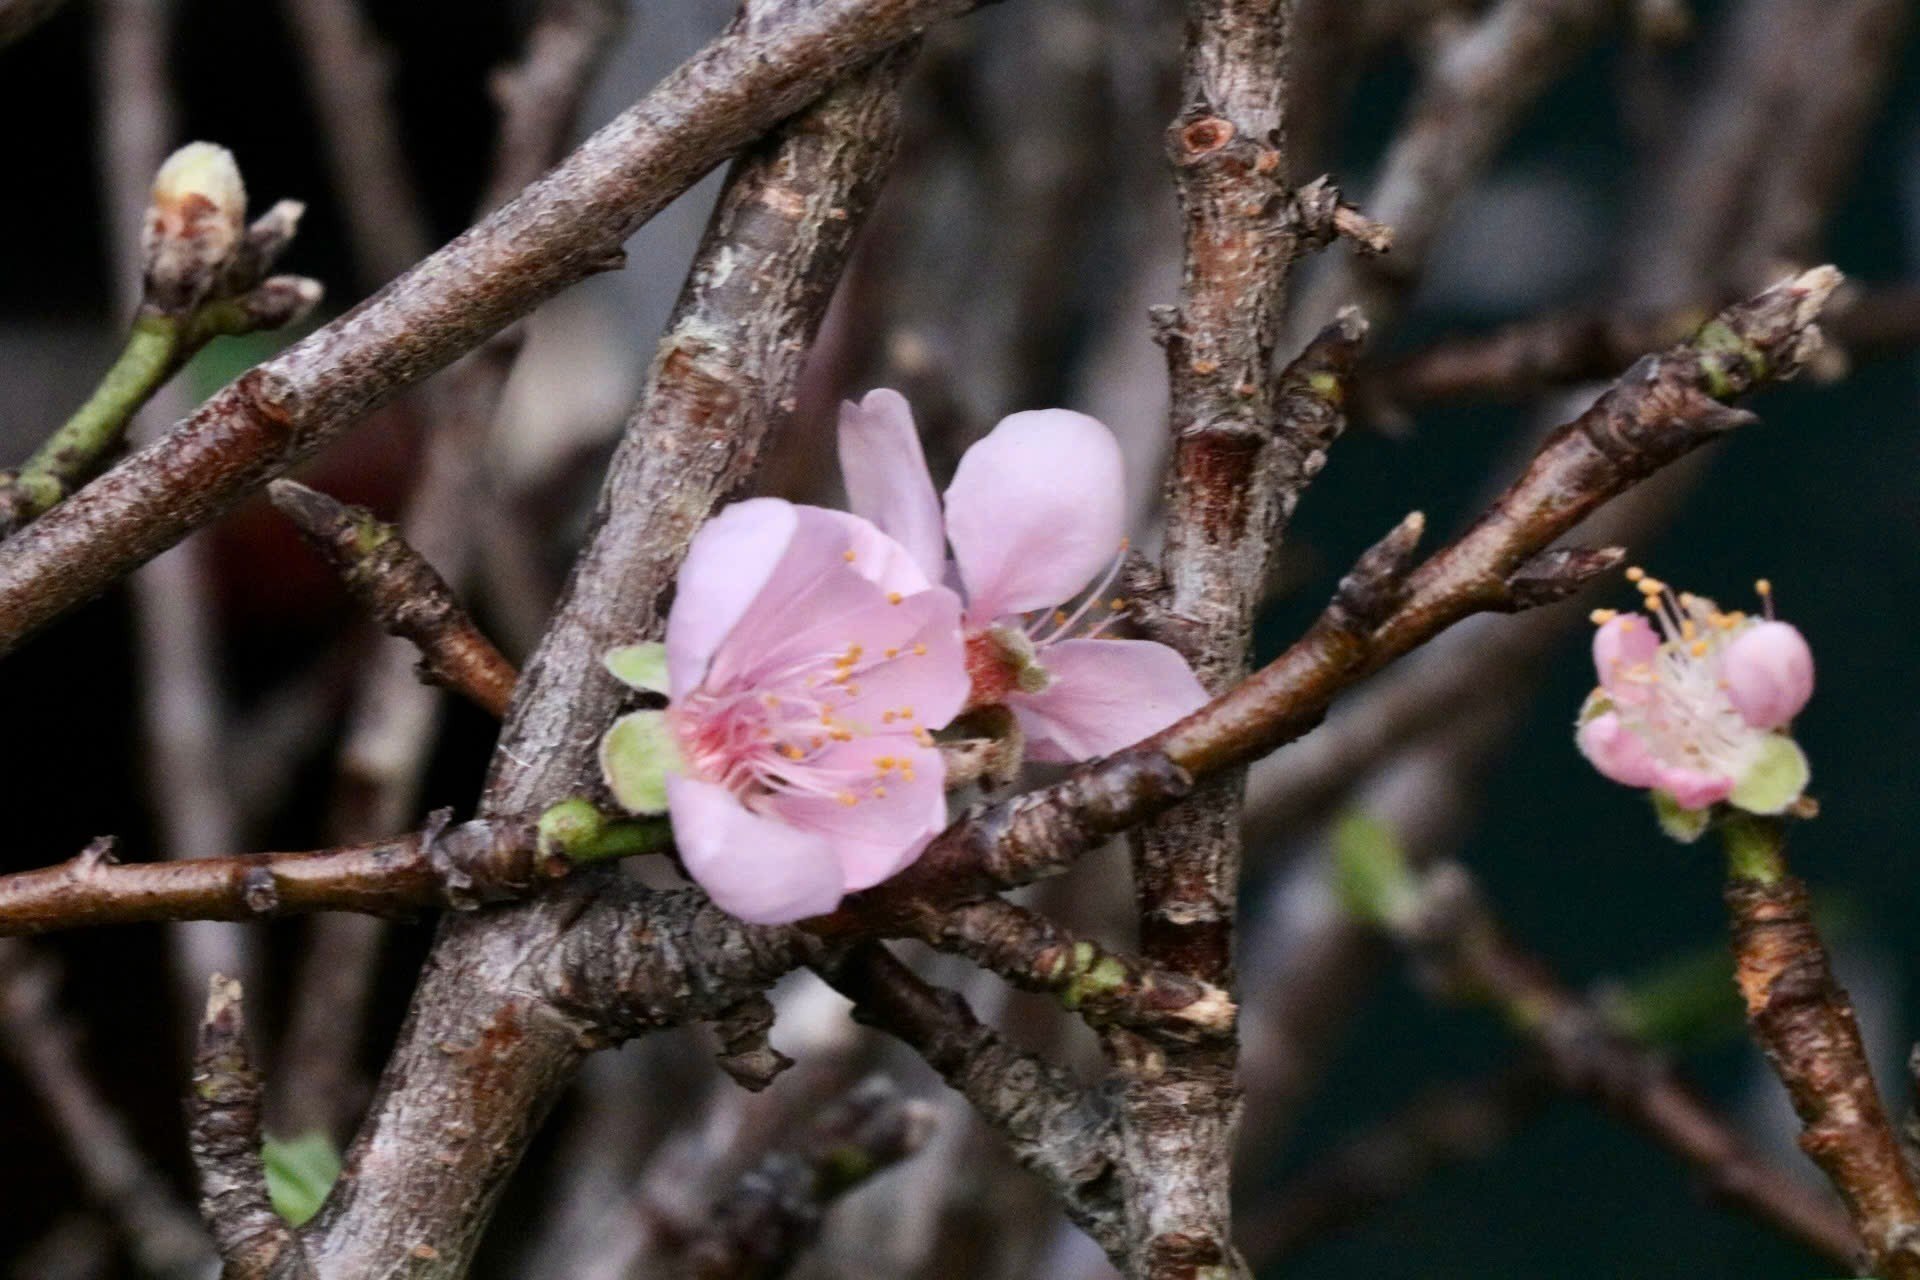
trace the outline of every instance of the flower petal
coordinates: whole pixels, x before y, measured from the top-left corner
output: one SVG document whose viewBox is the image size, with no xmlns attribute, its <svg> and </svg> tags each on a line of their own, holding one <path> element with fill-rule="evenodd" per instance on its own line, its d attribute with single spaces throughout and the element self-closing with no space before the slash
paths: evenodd
<svg viewBox="0 0 1920 1280">
<path fill-rule="evenodd" d="M 960 619 L 959 596 L 943 588 L 935 588 L 847 619 L 851 634 L 858 637 L 865 651 L 846 685 L 834 687 L 847 693 L 843 701 L 817 688 L 815 694 L 826 699 L 837 717 L 863 732 L 884 732 L 891 711 L 899 722 L 897 732 L 908 732 L 916 725 L 931 731 L 944 728 L 966 704 L 970 691 Z"/>
<path fill-rule="evenodd" d="M 770 671 L 769 658 L 777 651 L 791 658 L 796 637 L 844 632 L 849 615 L 882 605 L 891 593 L 910 596 L 926 590 L 932 585 L 900 545 L 859 517 L 810 506 L 791 506 L 795 521 L 785 551 L 713 654 L 707 673 L 707 686 L 714 691 Z M 817 652 L 825 656 L 832 646 L 823 644 Z M 669 636 L 671 665 L 672 627 Z"/>
<path fill-rule="evenodd" d="M 767 585 L 784 558 L 798 523 L 797 508 L 783 500 L 760 498 L 732 504 L 722 510 L 696 533 L 676 579 L 676 593 L 665 630 L 671 698 L 678 699 L 700 684 L 715 653 Z"/>
<path fill-rule="evenodd" d="M 1730 642 L 1722 658 L 1721 673 L 1729 700 L 1747 724 L 1756 729 L 1775 729 L 1790 722 L 1805 706 L 1814 691 L 1814 667 L 1810 647 L 1802 634 L 1789 623 L 1768 620 L 1744 629 Z"/>
<path fill-rule="evenodd" d="M 1582 723 L 1576 732 L 1576 742 L 1580 751 L 1602 775 L 1616 782 L 1633 787 L 1649 787 L 1660 785 L 1662 767 L 1639 736 L 1629 729 L 1617 713 L 1608 710 Z"/>
<path fill-rule="evenodd" d="M 1661 644 L 1654 627 L 1644 618 L 1636 614 L 1622 612 L 1603 624 L 1595 632 L 1592 643 L 1593 658 L 1601 688 L 1616 702 L 1634 705 L 1646 701 L 1648 694 L 1645 683 L 1627 678 L 1627 672 L 1651 664 Z"/>
<path fill-rule="evenodd" d="M 1075 761 L 1111 753 L 1134 744 L 1196 710 L 1209 699 L 1185 659 L 1169 647 L 1151 641 L 1082 639 L 1063 641 L 1042 647 L 1037 660 L 1053 679 L 1048 688 L 1037 694 L 1015 692 L 1007 697 L 1028 738 L 1029 755 L 1036 760 Z"/>
<path fill-rule="evenodd" d="M 909 405 L 899 392 L 884 388 L 871 391 L 858 403 L 842 402 L 838 428 L 839 459 L 851 510 L 899 542 L 931 581 L 939 581 L 944 567 L 946 542 L 939 497 L 935 491 Z"/>
<path fill-rule="evenodd" d="M 831 911 L 847 891 L 840 865 L 826 837 L 750 811 L 726 788 L 682 776 L 667 779 L 668 802 L 676 845 L 685 870 L 721 908 L 745 921 L 764 924 L 786 923 Z"/>
<path fill-rule="evenodd" d="M 1731 777 L 1682 767 L 1662 765 L 1655 786 L 1671 795 L 1683 808 L 1694 809 L 1705 808 L 1728 798 L 1735 788 L 1735 780 Z"/>
<path fill-rule="evenodd" d="M 793 827 L 825 838 L 839 863 L 847 892 L 866 888 L 885 880 L 913 862 L 946 824 L 945 768 L 937 750 L 920 747 L 907 735 L 877 735 L 835 745 L 809 759 L 808 768 L 850 781 L 845 794 L 858 796 L 852 805 L 833 795 L 788 793 L 773 798 L 770 808 Z M 905 761 L 907 768 L 880 769 L 877 760 Z M 870 788 L 877 778 L 880 795 Z"/>
<path fill-rule="evenodd" d="M 945 495 L 947 534 L 967 593 L 969 624 L 986 625 L 999 617 L 1063 603 L 1085 587 L 1120 551 L 1125 522 L 1123 463 L 1119 447 L 1108 427 L 1087 415 L 1056 409 L 1012 414 L 966 452 Z"/>
</svg>

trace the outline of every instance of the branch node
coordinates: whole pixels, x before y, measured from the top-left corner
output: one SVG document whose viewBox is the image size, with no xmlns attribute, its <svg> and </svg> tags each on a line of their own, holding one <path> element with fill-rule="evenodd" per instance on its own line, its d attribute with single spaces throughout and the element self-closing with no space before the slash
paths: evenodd
<svg viewBox="0 0 1920 1280">
<path fill-rule="evenodd" d="M 1547 549 L 1529 559 L 1507 577 L 1507 611 L 1516 612 L 1562 601 L 1576 594 L 1594 579 L 1617 568 L 1626 558 L 1626 550 L 1618 545 L 1599 548 L 1566 547 Z"/>
</svg>

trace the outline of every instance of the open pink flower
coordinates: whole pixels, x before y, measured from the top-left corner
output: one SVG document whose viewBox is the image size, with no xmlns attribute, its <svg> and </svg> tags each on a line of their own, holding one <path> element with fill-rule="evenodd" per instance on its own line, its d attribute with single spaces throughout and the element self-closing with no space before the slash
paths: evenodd
<svg viewBox="0 0 1920 1280">
<path fill-rule="evenodd" d="M 930 579 L 945 577 L 947 545 L 967 601 L 965 623 L 972 706 L 1004 704 L 1017 716 L 1034 759 L 1082 760 L 1130 746 L 1202 706 L 1207 696 L 1182 656 L 1158 642 L 1099 638 L 1125 604 L 1106 597 L 1125 546 L 1123 468 L 1119 447 L 1107 427 L 1086 415 L 1059 409 L 1015 413 L 964 454 L 941 504 L 934 490 L 909 407 L 898 392 L 882 389 L 842 406 L 839 427 L 840 458 L 852 509 L 898 539 Z"/>
<path fill-rule="evenodd" d="M 1578 747 L 1603 775 L 1622 784 L 1664 792 L 1683 810 L 1700 810 L 1723 801 L 1754 812 L 1781 813 L 1801 796 L 1809 776 L 1805 756 L 1782 730 L 1810 699 L 1813 686 L 1813 659 L 1804 637 L 1788 623 L 1722 611 L 1709 599 L 1673 591 L 1638 570 L 1628 571 L 1646 600 L 1649 617 L 1597 610 L 1593 654 L 1600 684 L 1583 708 L 1576 736 Z M 1771 611 L 1770 590 L 1764 580 L 1758 586 Z"/>
<path fill-rule="evenodd" d="M 930 735 L 959 712 L 967 693 L 958 597 L 930 581 L 909 554 L 868 522 L 844 513 L 757 498 L 728 507 L 697 533 L 679 576 L 664 647 L 638 646 L 609 655 L 609 667 L 625 680 L 669 694 L 669 709 L 623 716 L 602 744 L 602 763 L 615 793 L 630 809 L 667 808 L 683 865 L 719 905 L 745 920 L 777 924 L 830 911 L 846 893 L 879 883 L 912 862 L 946 822 L 945 769 Z"/>
</svg>

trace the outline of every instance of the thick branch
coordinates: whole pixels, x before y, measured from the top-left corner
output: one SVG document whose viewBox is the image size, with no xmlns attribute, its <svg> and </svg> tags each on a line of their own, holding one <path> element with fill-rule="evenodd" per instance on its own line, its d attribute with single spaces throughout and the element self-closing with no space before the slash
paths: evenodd
<svg viewBox="0 0 1920 1280">
<path fill-rule="evenodd" d="M 366 303 L 231 383 L 170 435 L 123 462 L 0 549 L 0 652 L 112 582 L 319 448 L 367 412 L 448 363 L 561 289 L 616 262 L 624 239 L 719 160 L 810 101 L 837 78 L 939 21 L 970 11 L 980 0 L 828 0 L 796 11 L 779 26 L 733 31 L 715 41 L 514 201 L 437 252 Z"/>
<path fill-rule="evenodd" d="M 483 805 L 491 815 L 550 805 L 597 783 L 594 747 L 626 695 L 598 661 L 616 644 L 658 636 L 665 595 L 694 531 L 749 476 L 767 434 L 790 413 L 801 362 L 893 147 L 901 59 L 875 64 L 743 158 L 728 183 L 655 364 L 650 384 L 614 458 L 593 531 L 550 632 L 528 665 L 514 700 Z M 577 904 L 563 893 L 511 912 L 445 924 L 408 1024 L 350 1160 L 357 1176 L 342 1184 L 312 1234 L 324 1268 L 353 1275 L 422 1239 L 436 1250 L 427 1274 L 462 1273 L 504 1182 L 543 1114 L 579 1062 L 577 1031 L 540 994 L 514 988 L 525 955 L 547 953 L 578 935 Z M 933 20 L 972 8 L 970 0 L 895 0 L 859 5 L 835 2 L 804 7 L 757 3 L 699 64 L 728 109 L 764 121 L 792 109 L 802 71 L 814 88 Z M 563 179 L 605 144 L 598 139 L 486 224 L 501 227 L 564 186 Z M 620 934 L 646 936 L 658 911 L 642 902 Z M 430 1195 L 414 1194 L 428 1149 L 440 1160 Z M 446 1042 L 476 1046 L 466 1058 L 448 1058 Z M 750 989 L 738 989 L 708 1017 L 736 1004 Z M 667 87 L 690 83 L 684 70 Z"/>
<path fill-rule="evenodd" d="M 422 654 L 422 675 L 465 696 L 494 716 L 504 715 L 518 673 L 474 623 L 443 578 L 394 528 L 362 508 L 347 506 L 315 490 L 287 479 L 269 485 L 271 500 L 327 559 L 351 592 L 387 632 L 415 644 Z"/>
<path fill-rule="evenodd" d="M 1825 947 L 1813 923 L 1805 884 L 1786 873 L 1779 820 L 1741 817 L 1728 819 L 1729 872 L 1725 895 L 1732 922 L 1736 981 L 1745 1002 L 1749 1027 L 1781 1081 L 1804 1125 L 1799 1144 L 1839 1191 L 1867 1245 L 1873 1274 L 1891 1280 L 1909 1280 L 1920 1275 L 1920 1198 L 1881 1101 L 1849 999 L 1834 978 Z"/>
<path fill-rule="evenodd" d="M 190 1147 L 201 1187 L 201 1209 L 224 1263 L 223 1280 L 310 1280 L 315 1274 L 296 1235 L 270 1204 L 261 1152 L 261 1082 L 249 1062 L 239 983 L 214 975 L 202 1025 L 188 1110 Z"/>
</svg>

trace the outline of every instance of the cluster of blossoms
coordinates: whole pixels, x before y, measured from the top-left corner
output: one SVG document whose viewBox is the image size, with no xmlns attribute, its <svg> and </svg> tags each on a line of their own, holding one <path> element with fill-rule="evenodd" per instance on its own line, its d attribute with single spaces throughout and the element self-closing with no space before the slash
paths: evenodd
<svg viewBox="0 0 1920 1280">
<path fill-rule="evenodd" d="M 602 739 L 601 766 L 614 797 L 633 813 L 669 813 L 683 866 L 721 906 L 743 919 L 772 924 L 820 914 L 909 865 L 946 824 L 946 770 L 934 736 L 964 712 L 1002 706 L 1013 714 L 1034 759 L 1074 762 L 1125 748 L 1200 707 L 1206 696 L 1184 659 L 1165 645 L 1101 635 L 1125 606 L 1107 593 L 1124 551 L 1122 466 L 1117 442 L 1097 420 L 1061 409 L 1012 414 L 964 455 L 943 500 L 936 494 L 905 399 L 883 389 L 841 409 L 840 455 L 853 514 L 761 498 L 730 505 L 697 533 L 679 577 L 664 644 L 633 645 L 606 655 L 609 671 L 636 688 L 667 696 L 668 707 L 624 715 Z"/>
<path fill-rule="evenodd" d="M 1805 755 L 1785 730 L 1811 697 L 1814 665 L 1808 643 L 1796 628 L 1772 617 L 1771 587 L 1764 579 L 1755 585 L 1766 607 L 1763 618 L 1720 609 L 1712 600 L 1672 589 L 1636 568 L 1627 572 L 1643 596 L 1646 615 L 1597 610 L 1593 652 L 1599 683 L 1582 708 L 1575 740 L 1583 754 L 1606 778 L 1654 792 L 1670 831 L 1685 836 L 1699 833 L 1708 810 L 1722 803 L 1754 813 L 1786 812 L 1801 799 L 1810 775 Z"/>
</svg>

